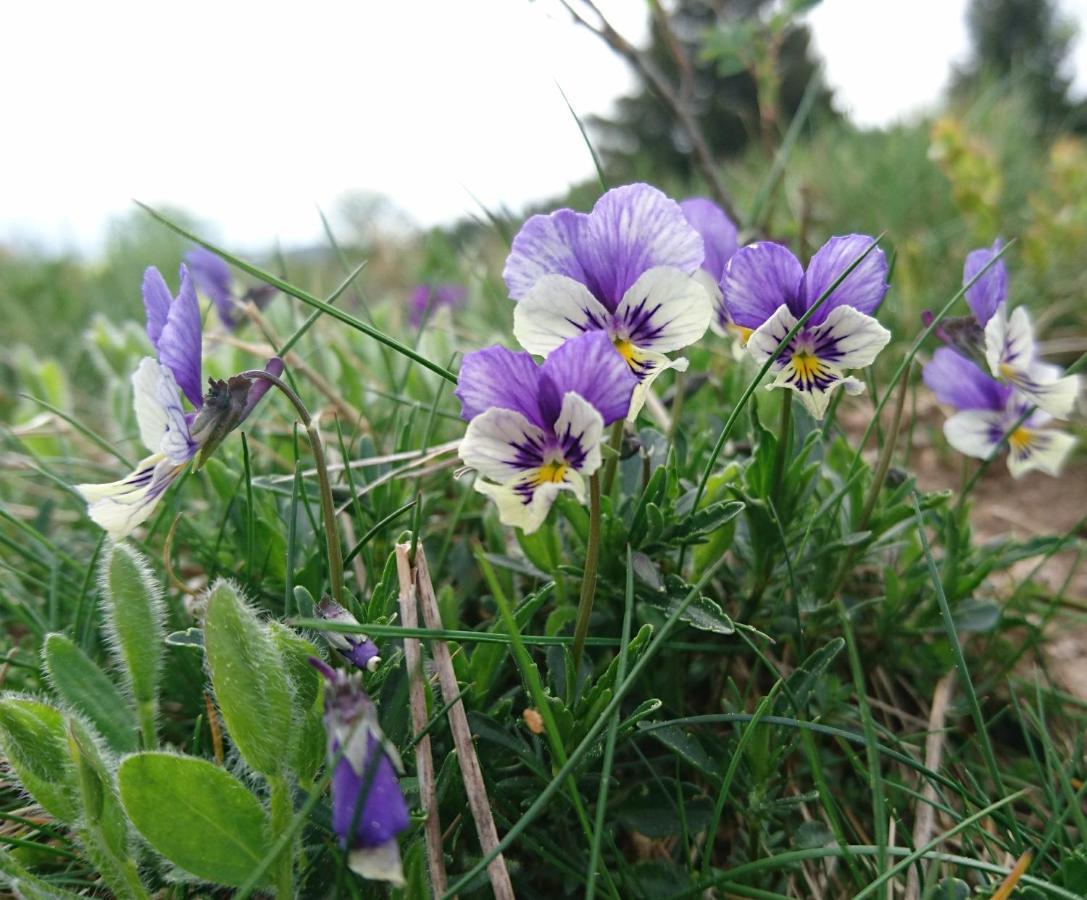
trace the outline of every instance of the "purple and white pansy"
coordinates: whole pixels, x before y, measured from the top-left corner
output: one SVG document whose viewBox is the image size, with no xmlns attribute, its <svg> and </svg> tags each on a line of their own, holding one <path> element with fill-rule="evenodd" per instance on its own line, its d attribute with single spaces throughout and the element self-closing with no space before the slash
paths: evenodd
<svg viewBox="0 0 1087 900">
<path fill-rule="evenodd" d="M 696 197 L 679 202 L 686 219 L 704 240 L 704 258 L 700 269 L 696 276 L 702 282 L 713 302 L 713 315 L 710 326 L 718 335 L 725 336 L 736 330 L 728 315 L 723 299 L 722 284 L 728 262 L 739 248 L 737 226 L 719 206 L 709 199 Z"/>
<path fill-rule="evenodd" d="M 194 458 L 199 466 L 227 435 L 245 420 L 270 385 L 237 375 L 225 381 L 210 378 L 207 396 L 201 394 L 202 373 L 201 316 L 193 282 L 185 265 L 180 266 L 180 291 L 175 299 L 157 269 L 148 267 L 143 280 L 143 298 L 147 316 L 147 334 L 158 355 L 142 359 L 132 379 L 136 417 L 142 442 L 152 454 L 138 464 L 135 471 L 120 481 L 106 484 L 81 484 L 76 487 L 88 504 L 88 515 L 116 541 L 125 537 L 150 516 L 166 489 Z M 268 362 L 266 370 L 275 376 L 283 371 L 282 361 L 275 357 Z M 185 411 L 180 395 L 186 396 L 193 409 Z"/>
<path fill-rule="evenodd" d="M 332 810 L 331 825 L 348 854 L 348 864 L 353 871 L 366 878 L 385 881 L 403 887 L 404 879 L 397 836 L 411 824 L 408 809 L 396 775 L 402 767 L 397 752 L 381 731 L 374 705 L 361 687 L 361 673 L 347 675 L 312 656 L 309 661 L 326 679 L 324 698 L 329 761 L 335 764 L 331 782 Z"/>
<path fill-rule="evenodd" d="M 688 360 L 665 355 L 694 343 L 704 334 L 712 317 L 712 301 L 699 274 L 705 255 L 703 240 L 688 221 L 679 205 L 648 184 L 634 184 L 606 191 L 588 215 L 567 209 L 529 218 L 515 238 L 503 273 L 511 298 L 518 302 L 514 312 L 514 336 L 528 352 L 546 357 L 568 340 L 591 330 L 604 333 L 638 380 L 626 417 L 636 419 L 652 381 L 665 369 L 685 370 Z"/>
<path fill-rule="evenodd" d="M 465 355 L 455 392 L 462 405 L 462 415 L 469 423 L 459 451 L 462 461 L 478 473 L 474 488 L 493 499 L 498 508 L 500 521 L 529 533 L 539 528 L 560 491 L 571 491 L 580 502 L 585 500 L 585 481 L 601 464 L 601 443 L 605 426 L 626 416 L 638 380 L 604 331 L 589 331 L 564 342 L 539 366 L 528 352 L 515 352 L 497 345 Z"/>
<path fill-rule="evenodd" d="M 957 410 L 944 422 L 944 433 L 950 445 L 965 455 L 986 460 L 1006 437 L 1008 452 L 1008 467 L 1013 477 L 1018 478 L 1030 470 L 1037 469 L 1054 476 L 1059 475 L 1063 462 L 1075 444 L 1074 438 L 1060 431 L 1046 427 L 1054 418 L 1043 411 L 1035 411 L 1020 423 L 1020 419 L 1034 404 L 1013 386 L 993 378 L 973 362 L 951 347 L 941 347 L 923 369 L 923 380 L 940 402 Z"/>
<path fill-rule="evenodd" d="M 832 238 L 813 255 L 806 271 L 786 246 L 770 242 L 757 242 L 739 249 L 728 262 L 723 281 L 723 300 L 730 324 L 750 332 L 746 345 L 750 354 L 760 365 L 770 359 L 798 321 L 866 251 L 870 251 L 821 304 L 775 360 L 772 369 L 777 378 L 767 387 L 792 389 L 814 417 L 822 419 L 835 388 L 857 395 L 864 385 L 844 372 L 871 364 L 892 335 L 873 317 L 888 290 L 886 257 L 870 237 L 856 234 Z"/>
<path fill-rule="evenodd" d="M 1016 388 L 1021 395 L 1043 411 L 1057 418 L 1067 418 L 1073 408 L 1080 389 L 1079 376 L 1065 376 L 1059 367 L 1042 361 L 1039 356 L 1030 316 L 1025 307 L 1018 306 L 1009 314 L 1007 309 L 1008 275 L 1003 259 L 998 257 L 1003 245 L 998 238 L 991 247 L 972 250 L 965 260 L 963 276 L 966 298 L 973 316 L 954 318 L 940 323 L 936 334 L 944 341 L 988 368 L 993 377 Z"/>
</svg>

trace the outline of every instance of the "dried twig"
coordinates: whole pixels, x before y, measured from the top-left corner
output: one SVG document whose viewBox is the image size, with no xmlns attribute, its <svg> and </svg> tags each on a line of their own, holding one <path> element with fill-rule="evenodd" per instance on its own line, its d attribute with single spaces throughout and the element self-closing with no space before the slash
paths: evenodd
<svg viewBox="0 0 1087 900">
<path fill-rule="evenodd" d="M 701 127 L 681 96 L 647 56 L 627 41 L 610 23 L 592 0 L 582 0 L 584 6 L 592 13 L 596 21 L 592 21 L 576 9 L 569 0 L 560 0 L 561 4 L 571 15 L 576 23 L 586 28 L 607 44 L 614 52 L 626 60 L 646 81 L 670 109 L 676 120 L 691 141 L 696 163 L 716 201 L 733 221 L 741 221 L 719 175 Z M 672 53 L 679 52 L 682 59 L 686 59 L 680 50 L 664 11 L 660 10 L 655 18 L 669 41 L 673 42 Z M 684 67 L 677 59 L 682 74 Z"/>
<path fill-rule="evenodd" d="M 957 675 L 952 670 L 939 680 L 934 691 L 928 723 L 924 764 L 931 771 L 938 771 L 941 764 L 945 738 L 944 731 L 947 711 Z M 913 846 L 920 847 L 927 845 L 934 831 L 936 792 L 932 782 L 926 780 L 921 792 L 913 833 Z M 920 881 L 916 867 L 911 867 L 907 875 L 906 900 L 917 900 L 920 896 Z"/>
<path fill-rule="evenodd" d="M 442 639 L 431 642 L 431 651 L 438 674 L 439 683 L 444 702 L 450 704 L 448 718 L 469 805 L 475 824 L 482 852 L 487 856 L 497 848 L 499 840 L 480 766 L 457 683 L 448 646 Z M 409 568 L 413 575 L 413 584 L 426 627 L 435 631 L 443 627 L 422 544 L 418 543 L 413 567 Z M 499 900 L 512 900 L 514 895 L 507 867 L 503 856 L 500 852 L 492 859 L 487 868 L 494 896 Z M 398 567 L 402 564 L 409 566 L 410 544 L 398 544 L 396 548 Z"/>
<path fill-rule="evenodd" d="M 416 740 L 415 751 L 417 775 L 422 808 L 425 818 L 425 846 L 433 893 L 437 896 L 445 893 L 448 884 L 442 849 L 442 836 L 436 792 L 434 765 L 429 734 L 418 737 L 427 725 L 425 688 L 423 679 L 421 642 L 416 638 L 404 637 L 404 652 L 409 678 L 413 736 Z M 404 628 L 418 628 L 417 598 L 407 551 L 401 552 L 402 544 L 396 554 L 399 583 L 399 609 Z"/>
</svg>

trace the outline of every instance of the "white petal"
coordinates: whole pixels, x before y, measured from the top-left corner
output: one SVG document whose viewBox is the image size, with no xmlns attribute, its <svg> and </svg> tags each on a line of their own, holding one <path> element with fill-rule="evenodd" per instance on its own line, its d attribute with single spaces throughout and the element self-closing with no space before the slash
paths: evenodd
<svg viewBox="0 0 1087 900">
<path fill-rule="evenodd" d="M 397 840 L 393 838 L 385 843 L 372 848 L 358 848 L 351 851 L 348 858 L 349 868 L 366 879 L 386 881 L 397 887 L 403 887 L 405 883 Z"/>
<path fill-rule="evenodd" d="M 824 322 L 810 330 L 815 355 L 830 362 L 844 370 L 860 368 L 870 365 L 891 338 L 891 333 L 875 319 L 849 306 L 839 306 L 831 310 Z"/>
<path fill-rule="evenodd" d="M 567 392 L 564 396 L 560 414 L 555 424 L 554 429 L 567 462 L 579 473 L 586 476 L 593 474 L 601 466 L 601 446 L 604 429 L 604 422 L 599 410 L 575 392 Z M 579 495 L 578 500 L 584 499 Z"/>
<path fill-rule="evenodd" d="M 644 350 L 660 353 L 678 350 L 699 340 L 708 328 L 713 316 L 713 307 L 711 297 L 700 280 L 672 267 L 662 266 L 645 271 L 625 293 L 614 314 L 614 337 L 627 340 Z"/>
<path fill-rule="evenodd" d="M 142 441 L 150 452 L 164 454 L 178 465 L 192 459 L 195 449 L 180 401 L 180 392 L 172 372 L 149 357 L 142 360 L 132 378 L 135 411 Z"/>
<path fill-rule="evenodd" d="M 1024 307 L 1017 307 L 1008 318 L 1002 304 L 985 327 L 986 359 L 994 376 L 1013 385 L 1023 396 L 1040 409 L 1058 418 L 1067 418 L 1074 408 L 1081 386 L 1079 376 L 1063 376 L 1060 368 L 1035 359 L 1036 346 L 1029 315 Z"/>
<path fill-rule="evenodd" d="M 561 482 L 546 481 L 538 484 L 538 470 L 529 471 L 505 484 L 496 484 L 477 477 L 475 484 L 475 489 L 493 500 L 498 508 L 499 518 L 503 525 L 520 528 L 527 534 L 534 532 L 544 521 L 559 492 L 565 490 L 573 491 L 579 499 L 584 497 L 584 481 L 580 474 L 570 469 L 565 472 L 565 480 Z"/>
<path fill-rule="evenodd" d="M 546 436 L 542 429 L 528 421 L 520 412 L 494 407 L 472 418 L 460 444 L 459 454 L 462 461 L 485 477 L 500 483 L 505 483 L 519 476 L 528 468 L 540 465 Z"/>
<path fill-rule="evenodd" d="M 584 285 L 564 275 L 545 275 L 537 280 L 531 289 L 515 306 L 513 332 L 521 346 L 531 353 L 546 356 L 568 339 L 593 329 L 606 329 L 611 318 L 606 308 L 596 300 Z"/>
<path fill-rule="evenodd" d="M 746 345 L 748 352 L 757 363 L 762 364 L 772 357 L 789 332 L 797 323 L 797 319 L 783 303 L 761 326 L 751 333 Z M 775 368 L 785 366 L 788 351 L 786 347 L 778 357 Z"/>
<path fill-rule="evenodd" d="M 1033 360 L 1035 347 L 1033 331 L 1029 315 L 1025 307 L 1017 307 L 1008 318 L 1004 305 L 1000 305 L 985 326 L 985 346 L 986 360 L 993 375 L 998 378 L 1004 377 L 1004 367 L 1026 370 Z"/>
<path fill-rule="evenodd" d="M 1005 416 L 1002 411 L 980 410 L 968 410 L 951 416 L 945 421 L 943 430 L 948 443 L 956 450 L 962 454 L 976 458 L 985 459 L 991 454 L 997 445 L 1005 429 Z"/>
<path fill-rule="evenodd" d="M 118 541 L 126 537 L 138 526 L 149 518 L 167 488 L 184 468 L 184 463 L 177 464 L 163 454 L 159 453 L 146 458 L 139 463 L 135 471 L 121 481 L 104 484 L 84 484 L 75 486 L 88 504 L 88 514 L 93 521 L 105 530 L 113 540 Z"/>
<path fill-rule="evenodd" d="M 643 408 L 653 383 L 660 374 L 669 369 L 685 373 L 690 363 L 684 356 L 672 359 L 662 353 L 658 353 L 627 345 L 620 350 L 639 380 L 633 391 L 629 410 L 627 416 L 627 421 L 634 422 Z"/>
<path fill-rule="evenodd" d="M 1059 476 L 1065 460 L 1076 443 L 1075 438 L 1062 432 L 1046 430 L 1020 429 L 1023 433 L 1020 439 L 1011 441 L 1012 446 L 1008 456 L 1008 468 L 1013 477 L 1018 478 L 1027 472 L 1036 469 L 1055 477 Z"/>
<path fill-rule="evenodd" d="M 1063 419 L 1068 418 L 1075 406 L 1080 391 L 1081 381 L 1078 375 L 1062 376 L 1059 367 L 1035 361 L 1025 369 L 1016 369 L 1004 364 L 1003 377 L 1016 388 L 1018 392 L 1043 411 L 1056 418 Z"/>
<path fill-rule="evenodd" d="M 845 376 L 838 367 L 818 360 L 815 364 L 817 368 L 813 371 L 810 362 L 803 372 L 799 370 L 790 358 L 772 383 L 767 385 L 767 389 L 782 388 L 791 389 L 809 412 L 815 419 L 820 420 L 824 417 L 834 391 L 840 388 L 853 397 L 865 391 L 863 383 L 853 377 Z"/>
</svg>

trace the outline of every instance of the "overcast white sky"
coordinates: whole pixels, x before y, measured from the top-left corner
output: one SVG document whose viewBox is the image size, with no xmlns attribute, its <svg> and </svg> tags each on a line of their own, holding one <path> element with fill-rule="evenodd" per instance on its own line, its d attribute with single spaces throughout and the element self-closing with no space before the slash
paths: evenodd
<svg viewBox="0 0 1087 900">
<path fill-rule="evenodd" d="M 0 242 L 22 241 L 94 252 L 109 217 L 129 208 L 130 199 L 183 206 L 212 224 L 228 247 L 262 247 L 277 239 L 288 245 L 320 240 L 317 205 L 332 211 L 338 197 L 351 190 L 382 191 L 421 225 L 449 221 L 475 208 L 469 190 L 489 206 L 517 206 L 556 193 L 591 173 L 591 161 L 555 84 L 560 84 L 579 114 L 601 112 L 633 83 L 627 67 L 583 29 L 575 28 L 552 0 L 399 0 L 392 2 L 193 0 L 184 4 L 120 0 L 93 2 L 0 3 L 0 84 L 5 85 L 0 142 Z M 826 0 L 809 18 L 839 102 L 860 124 L 881 125 L 936 103 L 952 64 L 966 54 L 965 0 Z M 602 3 L 619 29 L 634 40 L 644 35 L 645 5 L 635 0 Z M 1087 42 L 1076 46 L 1077 87 L 1087 87 Z M 1062 0 L 1063 8 L 1087 25 L 1087 0 Z"/>
</svg>

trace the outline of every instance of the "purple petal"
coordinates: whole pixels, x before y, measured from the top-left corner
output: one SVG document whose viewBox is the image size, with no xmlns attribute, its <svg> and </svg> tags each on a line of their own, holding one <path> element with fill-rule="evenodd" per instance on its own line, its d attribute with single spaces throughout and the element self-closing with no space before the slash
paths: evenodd
<svg viewBox="0 0 1087 900">
<path fill-rule="evenodd" d="M 783 245 L 771 242 L 757 242 L 739 249 L 728 262 L 722 284 L 724 303 L 733 323 L 744 328 L 757 329 L 770 319 L 781 305 L 787 305 L 795 313 L 798 292 L 805 273 L 796 257 Z"/>
<path fill-rule="evenodd" d="M 875 246 L 846 277 L 820 307 L 808 322 L 813 326 L 822 323 L 832 309 L 839 306 L 848 306 L 873 317 L 888 289 L 887 277 L 888 269 L 885 253 Z M 845 236 L 832 237 L 812 258 L 806 271 L 801 289 L 798 309 L 793 311 L 799 316 L 817 302 L 820 298 L 849 267 L 873 245 L 874 239 L 865 235 L 854 234 Z"/>
<path fill-rule="evenodd" d="M 409 826 L 408 810 L 392 765 L 373 733 L 366 737 L 366 752 L 359 772 L 345 754 L 336 767 L 332 781 L 332 827 L 347 847 L 372 847 L 385 843 Z M 339 748 L 334 746 L 332 752 L 337 753 Z M 374 754 L 380 754 L 380 758 L 374 760 Z"/>
<path fill-rule="evenodd" d="M 503 274 L 512 298 L 521 299 L 542 276 L 549 274 L 565 275 L 585 285 L 597 299 L 613 312 L 626 290 L 647 270 L 659 266 L 674 266 L 691 275 L 700 267 L 704 254 L 702 239 L 686 220 L 679 205 L 658 190 L 646 184 L 634 184 L 607 191 L 587 216 L 565 208 L 547 216 L 535 216 L 529 219 L 515 238 Z"/>
<path fill-rule="evenodd" d="M 185 254 L 185 260 L 189 265 L 193 279 L 199 289 L 205 293 L 213 302 L 224 325 L 231 330 L 236 327 L 233 298 L 231 270 L 226 262 L 213 252 L 202 247 L 197 247 Z"/>
<path fill-rule="evenodd" d="M 702 266 L 719 285 L 722 280 L 728 260 L 734 255 L 738 248 L 736 226 L 722 209 L 706 198 L 691 198 L 681 202 L 680 206 L 687 220 L 703 239 L 705 255 Z"/>
<path fill-rule="evenodd" d="M 272 383 L 264 379 L 254 378 L 249 389 L 241 416 L 238 425 L 247 418 L 267 391 L 272 387 Z M 266 364 L 265 371 L 277 378 L 281 376 L 284 370 L 284 361 L 278 357 L 271 357 Z"/>
<path fill-rule="evenodd" d="M 193 405 L 198 408 L 202 405 L 201 344 L 201 317 L 195 290 L 186 266 L 182 265 L 180 269 L 180 289 L 177 298 L 170 304 L 167 320 L 161 331 L 157 346 L 160 362 L 170 368 L 179 386 Z"/>
<path fill-rule="evenodd" d="M 142 284 L 142 292 L 146 315 L 146 330 L 151 343 L 157 350 L 161 334 L 166 324 L 172 299 L 171 293 L 162 276 L 155 266 L 150 266 L 145 271 Z"/>
<path fill-rule="evenodd" d="M 549 215 L 535 215 L 526 221 L 514 239 L 503 272 L 510 296 L 516 300 L 525 296 L 543 275 L 552 274 L 565 275 L 581 283 L 587 283 L 587 276 L 577 256 L 577 236 L 585 215 L 569 209 L 561 209 Z"/>
<path fill-rule="evenodd" d="M 1012 391 L 1011 387 L 1000 383 L 981 370 L 978 366 L 948 346 L 936 350 L 932 358 L 923 368 L 923 381 L 933 392 L 939 402 L 954 407 L 959 410 L 1004 410 Z"/>
<path fill-rule="evenodd" d="M 539 384 L 539 370 L 531 355 L 526 352 L 515 352 L 500 346 L 492 347 L 466 354 L 458 373 L 458 385 L 455 394 L 461 402 L 462 418 L 468 421 L 490 408 L 497 407 L 519 412 L 540 428 L 548 428 L 538 404 Z"/>
<path fill-rule="evenodd" d="M 643 273 L 658 266 L 672 266 L 690 275 L 700 269 L 704 256 L 703 240 L 687 221 L 680 206 L 657 189 L 645 184 L 633 184 L 608 191 L 596 204 L 579 235 L 578 255 L 589 277 L 588 288 L 612 312 L 626 292 Z"/>
<path fill-rule="evenodd" d="M 569 391 L 575 391 L 599 411 L 606 425 L 626 416 L 637 379 L 626 362 L 616 350 L 607 335 L 601 331 L 593 331 L 567 341 L 548 356 L 541 369 L 543 376 L 555 387 L 560 407 L 562 397 Z"/>
<path fill-rule="evenodd" d="M 991 265 L 966 292 L 966 299 L 976 319 L 981 326 L 985 325 L 993 315 L 1000 303 L 1006 299 L 1008 290 L 1008 278 L 1006 268 L 1002 258 Z M 967 284 L 978 275 L 1002 248 L 1002 242 L 998 238 L 990 248 L 974 250 L 968 254 L 964 265 L 963 284 Z"/>
</svg>

